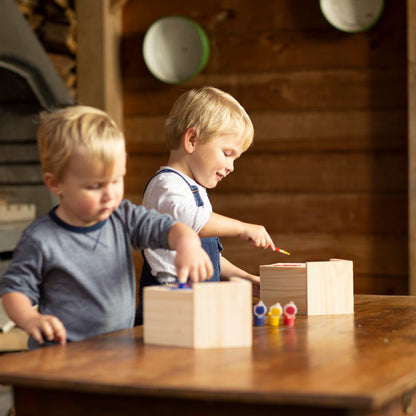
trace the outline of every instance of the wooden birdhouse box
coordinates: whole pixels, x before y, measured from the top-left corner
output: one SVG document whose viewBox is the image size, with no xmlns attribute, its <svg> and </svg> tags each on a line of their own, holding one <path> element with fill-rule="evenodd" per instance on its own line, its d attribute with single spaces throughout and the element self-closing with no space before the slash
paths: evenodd
<svg viewBox="0 0 416 416">
<path fill-rule="evenodd" d="M 328 261 L 323 261 L 300 263 L 278 263 L 260 266 L 260 299 L 269 307 L 277 302 L 284 304 L 293 300 L 298 309 L 298 314 L 311 315 L 346 314 L 354 313 L 353 284 L 353 261 L 332 259 Z"/>
<path fill-rule="evenodd" d="M 235 279 L 225 282 L 211 282 L 197 283 L 188 288 L 181 289 L 163 286 L 152 286 L 144 288 L 144 343 L 172 346 L 199 348 L 246 347 L 252 346 L 252 288 L 250 283 L 241 279 Z"/>
</svg>

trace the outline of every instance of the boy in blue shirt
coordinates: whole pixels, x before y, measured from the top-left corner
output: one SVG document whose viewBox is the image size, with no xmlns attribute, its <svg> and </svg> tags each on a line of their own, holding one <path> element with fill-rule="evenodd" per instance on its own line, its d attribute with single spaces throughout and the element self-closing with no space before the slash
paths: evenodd
<svg viewBox="0 0 416 416">
<path fill-rule="evenodd" d="M 58 110 L 44 116 L 38 131 L 38 143 L 45 184 L 51 192 L 59 197 L 60 203 L 46 215 L 37 219 L 23 232 L 8 269 L 0 280 L 0 293 L 4 308 L 11 319 L 29 334 L 29 348 L 33 349 L 42 344 L 76 341 L 100 334 L 132 327 L 134 322 L 136 284 L 131 246 L 138 250 L 146 248 L 175 250 L 175 267 L 180 281 L 200 281 L 209 278 L 213 272 L 212 264 L 202 247 L 198 236 L 191 228 L 153 210 L 123 200 L 126 165 L 126 153 L 124 136 L 107 114 L 100 110 L 84 106 L 76 106 Z"/>
<path fill-rule="evenodd" d="M 171 215 L 175 219 L 189 225 L 199 234 L 204 248 L 209 255 L 214 266 L 214 274 L 211 280 L 227 280 L 231 277 L 238 277 L 251 281 L 253 285 L 253 294 L 258 297 L 260 278 L 241 269 L 230 262 L 220 253 L 222 248 L 218 237 L 236 237 L 246 240 L 256 247 L 276 249 L 272 240 L 264 226 L 244 222 L 217 214 L 213 210 L 206 189 L 212 189 L 234 170 L 234 161 L 246 151 L 253 141 L 254 133 L 252 122 L 244 109 L 231 95 L 212 87 L 204 87 L 197 90 L 191 90 L 181 95 L 174 104 L 166 123 L 166 140 L 170 153 L 168 162 L 149 181 L 144 192 L 143 205 Z M 143 287 L 174 282 L 177 280 L 172 252 L 162 249 L 144 249 L 144 263 L 140 282 L 139 301 L 135 324 L 139 325 L 143 322 L 142 307 Z"/>
</svg>

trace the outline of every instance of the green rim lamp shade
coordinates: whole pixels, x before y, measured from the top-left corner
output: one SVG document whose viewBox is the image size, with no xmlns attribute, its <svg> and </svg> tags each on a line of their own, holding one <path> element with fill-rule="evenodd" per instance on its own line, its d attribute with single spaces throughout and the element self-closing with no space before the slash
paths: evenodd
<svg viewBox="0 0 416 416">
<path fill-rule="evenodd" d="M 379 19 L 383 11 L 384 5 L 384 0 L 320 0 L 320 7 L 323 14 L 326 19 L 331 25 L 340 30 L 345 32 L 354 33 L 367 30 L 373 26 Z"/>
<path fill-rule="evenodd" d="M 182 16 L 166 16 L 155 21 L 146 32 L 143 43 L 143 55 L 145 63 L 152 75 L 161 81 L 170 84 L 176 84 L 184 82 L 192 78 L 202 71 L 208 61 L 210 49 L 208 37 L 202 28 L 192 20 Z"/>
</svg>

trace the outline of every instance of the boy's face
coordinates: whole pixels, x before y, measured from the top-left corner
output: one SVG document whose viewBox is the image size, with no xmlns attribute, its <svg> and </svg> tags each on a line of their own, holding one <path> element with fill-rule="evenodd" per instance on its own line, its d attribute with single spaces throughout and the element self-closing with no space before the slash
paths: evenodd
<svg viewBox="0 0 416 416">
<path fill-rule="evenodd" d="M 122 200 L 124 192 L 124 178 L 126 171 L 126 155 L 124 149 L 115 159 L 113 170 L 106 174 L 104 174 L 103 164 L 99 161 L 94 162 L 81 155 L 74 156 L 70 161 L 64 177 L 57 184 L 57 194 L 60 198 L 60 204 L 56 211 L 56 215 L 61 219 L 70 225 L 84 227 L 93 225 L 108 218 L 113 211 L 118 207 Z"/>
<path fill-rule="evenodd" d="M 206 188 L 214 188 L 223 179 L 234 170 L 234 161 L 242 155 L 243 151 L 243 141 L 242 137 L 236 134 L 228 134 L 213 138 L 204 143 L 197 141 L 194 150 L 190 156 L 188 161 L 188 165 L 191 171 L 194 180 Z"/>
</svg>

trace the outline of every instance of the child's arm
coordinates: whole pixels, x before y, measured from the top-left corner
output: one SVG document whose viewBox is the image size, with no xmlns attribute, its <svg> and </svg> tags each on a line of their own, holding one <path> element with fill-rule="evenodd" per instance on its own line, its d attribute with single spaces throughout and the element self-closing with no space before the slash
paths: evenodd
<svg viewBox="0 0 416 416">
<path fill-rule="evenodd" d="M 62 344 L 66 344 L 66 331 L 64 326 L 58 318 L 50 315 L 43 315 L 33 308 L 30 299 L 24 294 L 17 292 L 11 292 L 2 296 L 2 302 L 5 310 L 10 319 L 30 335 L 40 344 L 44 343 L 44 338 L 49 341 L 54 341 Z"/>
<path fill-rule="evenodd" d="M 175 265 L 177 272 L 178 281 L 185 283 L 189 277 L 192 282 L 202 281 L 210 278 L 214 272 L 212 263 L 208 255 L 202 247 L 200 239 L 193 229 L 182 223 L 176 222 L 171 228 L 168 235 L 168 243 L 170 248 L 176 251 Z"/>
<path fill-rule="evenodd" d="M 265 226 L 247 223 L 234 219 L 220 215 L 215 213 L 211 213 L 210 218 L 198 234 L 201 238 L 214 236 L 223 237 L 238 237 L 244 240 L 248 240 L 253 245 L 257 247 L 265 248 L 269 247 L 274 250 L 275 246 L 270 236 L 264 227 Z"/>
<path fill-rule="evenodd" d="M 221 276 L 220 274 L 221 280 L 228 280 L 232 277 L 236 277 L 244 279 L 250 281 L 252 284 L 253 292 L 253 296 L 259 297 L 260 291 L 260 277 L 249 273 L 238 267 L 233 264 L 223 256 L 220 256 Z"/>
</svg>

